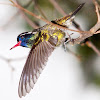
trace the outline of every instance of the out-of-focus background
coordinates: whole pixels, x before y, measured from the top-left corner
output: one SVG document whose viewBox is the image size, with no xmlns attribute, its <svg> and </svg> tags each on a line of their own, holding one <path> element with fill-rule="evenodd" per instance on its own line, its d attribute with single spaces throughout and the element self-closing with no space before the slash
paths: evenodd
<svg viewBox="0 0 100 100">
<path fill-rule="evenodd" d="M 49 58 L 49 59 L 45 68 L 34 87 L 31 91 L 27 96 L 22 98 L 22 100 L 81 100 L 100 100 L 100 57 L 90 48 L 85 45 L 84 46 L 80 45 L 73 45 L 75 46 L 68 45 L 67 47 L 73 52 L 78 55 L 82 57 L 80 61 L 76 56 L 71 53 L 67 51 L 65 53 L 63 46 L 58 47 L 52 54 Z M 30 49 L 26 48 L 18 47 L 10 51 L 9 49 L 14 45 L 17 43 L 17 36 L 21 33 L 27 31 L 32 31 L 36 26 L 33 25 L 42 26 L 46 23 L 33 17 L 27 14 L 24 15 L 24 13 L 19 11 L 18 8 L 13 7 L 9 5 L 6 5 L 0 4 L 0 99 L 7 100 L 7 99 L 12 100 L 21 100 L 18 96 L 18 85 L 21 73 L 27 57 L 28 53 Z M 56 0 L 56 1 L 59 5 L 67 14 L 75 10 L 80 3 L 85 3 L 84 7 L 78 12 L 75 18 L 75 20 L 80 26 L 84 31 L 89 29 L 95 24 L 97 19 L 96 17 L 95 8 L 93 4 L 92 0 Z M 19 0 L 19 3 L 27 9 L 37 14 L 45 17 L 50 21 L 54 19 L 62 17 L 63 15 L 59 12 L 57 10 L 50 1 L 53 1 L 51 0 Z M 90 38 L 90 40 L 96 45 L 99 50 L 100 46 L 100 35 L 96 35 Z M 11 3 L 9 0 L 0 0 L 0 2 L 6 2 Z M 26 17 L 27 17 L 32 21 L 30 22 L 28 21 Z M 78 32 L 77 34 L 73 34 L 73 37 L 77 36 Z"/>
</svg>

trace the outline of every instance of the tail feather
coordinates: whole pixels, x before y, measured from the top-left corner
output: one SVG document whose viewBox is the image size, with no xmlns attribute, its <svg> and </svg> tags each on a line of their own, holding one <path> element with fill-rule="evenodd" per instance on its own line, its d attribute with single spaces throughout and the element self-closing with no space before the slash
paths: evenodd
<svg viewBox="0 0 100 100">
<path fill-rule="evenodd" d="M 61 25 L 66 26 L 65 22 L 70 19 L 72 18 L 73 19 L 72 17 L 83 7 L 85 3 L 81 3 L 83 4 L 80 4 L 74 12 L 69 15 L 65 16 L 62 18 L 51 21 L 52 23 L 57 24 L 63 26 Z"/>
<path fill-rule="evenodd" d="M 84 5 L 86 3 L 81 3 L 83 4 L 80 4 L 77 8 L 71 15 L 71 17 L 75 15 Z"/>
</svg>

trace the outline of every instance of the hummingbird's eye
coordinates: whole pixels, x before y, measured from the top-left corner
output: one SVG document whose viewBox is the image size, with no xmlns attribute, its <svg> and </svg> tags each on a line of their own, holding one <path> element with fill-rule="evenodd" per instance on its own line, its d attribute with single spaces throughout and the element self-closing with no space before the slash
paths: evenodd
<svg viewBox="0 0 100 100">
<path fill-rule="evenodd" d="M 24 36 L 20 36 L 22 40 L 24 37 Z"/>
</svg>

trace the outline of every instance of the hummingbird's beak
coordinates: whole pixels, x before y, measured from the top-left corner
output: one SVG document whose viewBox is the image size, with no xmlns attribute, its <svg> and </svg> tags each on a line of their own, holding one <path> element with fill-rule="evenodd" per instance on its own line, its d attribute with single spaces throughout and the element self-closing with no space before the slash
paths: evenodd
<svg viewBox="0 0 100 100">
<path fill-rule="evenodd" d="M 16 45 L 11 48 L 10 50 L 18 46 L 20 46 L 21 42 L 20 40 Z"/>
</svg>

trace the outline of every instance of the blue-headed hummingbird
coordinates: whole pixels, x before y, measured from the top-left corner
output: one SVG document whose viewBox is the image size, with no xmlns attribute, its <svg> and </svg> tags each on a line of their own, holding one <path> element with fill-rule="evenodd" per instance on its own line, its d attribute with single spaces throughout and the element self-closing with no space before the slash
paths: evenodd
<svg viewBox="0 0 100 100">
<path fill-rule="evenodd" d="M 47 63 L 48 58 L 56 47 L 57 47 L 61 44 L 63 44 L 66 40 L 65 35 L 66 37 L 66 35 L 65 31 L 55 26 L 50 24 L 48 24 L 44 25 L 44 26 L 37 29 L 32 30 L 34 31 L 28 32 L 24 32 L 19 35 L 18 34 L 17 41 L 18 43 L 10 49 L 16 48 L 14 47 L 20 46 L 24 47 L 31 48 L 31 49 L 28 56 L 22 72 L 19 83 L 18 91 L 19 97 L 25 96 L 26 94 L 30 92 L 30 91 L 34 86 L 34 85 L 36 82 L 38 78 L 41 73 L 41 72 L 44 68 L 46 61 Z M 84 3 L 82 4 L 80 4 L 76 10 L 72 13 L 62 18 L 51 21 L 53 23 L 58 24 L 58 25 L 67 27 L 71 24 L 76 13 L 83 7 Z"/>
</svg>

